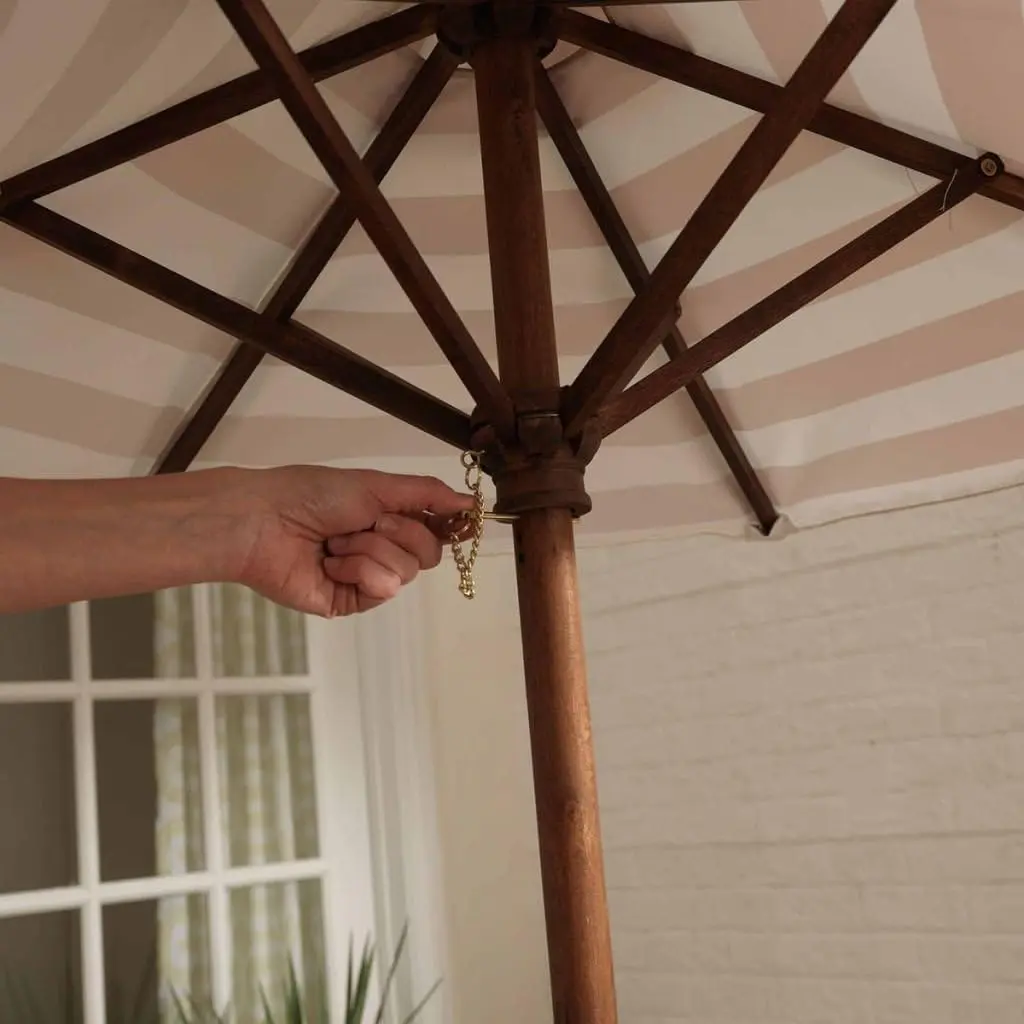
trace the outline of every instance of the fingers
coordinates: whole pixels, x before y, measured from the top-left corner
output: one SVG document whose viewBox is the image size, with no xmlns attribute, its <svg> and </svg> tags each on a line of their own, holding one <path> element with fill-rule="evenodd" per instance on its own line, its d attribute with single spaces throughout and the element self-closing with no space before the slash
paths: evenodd
<svg viewBox="0 0 1024 1024">
<path fill-rule="evenodd" d="M 402 577 L 368 555 L 360 554 L 341 556 L 330 556 L 324 559 L 324 572 L 331 581 L 342 586 L 355 588 L 360 597 L 378 602 L 384 602 L 396 596 L 403 584 Z"/>
<path fill-rule="evenodd" d="M 418 513 L 424 510 L 443 516 L 450 516 L 469 510 L 473 507 L 473 499 L 471 495 L 459 493 L 435 477 L 378 473 L 368 473 L 366 477 L 367 486 L 381 503 L 385 511 L 404 513 Z"/>
<path fill-rule="evenodd" d="M 410 517 L 386 515 L 379 517 L 374 530 L 331 537 L 326 544 L 331 555 L 368 554 L 401 576 L 403 583 L 411 582 L 419 570 L 435 568 L 442 559 L 442 543 L 426 524 Z"/>
<path fill-rule="evenodd" d="M 443 549 L 441 540 L 424 522 L 407 516 L 383 515 L 378 519 L 375 529 L 329 537 L 326 543 L 327 555 L 323 561 L 323 570 L 329 581 L 335 585 L 332 614 L 346 615 L 369 610 L 393 598 L 403 586 L 413 581 L 422 569 L 435 568 L 441 560 Z"/>
<path fill-rule="evenodd" d="M 432 568 L 439 564 L 442 556 L 442 542 L 422 523 L 406 517 L 384 516 L 377 522 L 378 529 L 333 537 L 327 541 L 328 556 L 324 561 L 324 572 L 334 583 L 355 587 L 358 593 L 360 610 L 394 597 L 403 586 L 413 581 L 421 570 Z"/>
</svg>

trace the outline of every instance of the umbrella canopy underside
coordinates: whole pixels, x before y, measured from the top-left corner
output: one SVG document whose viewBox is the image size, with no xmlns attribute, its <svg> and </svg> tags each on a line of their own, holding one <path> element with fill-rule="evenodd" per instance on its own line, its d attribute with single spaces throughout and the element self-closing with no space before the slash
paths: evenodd
<svg viewBox="0 0 1024 1024">
<path fill-rule="evenodd" d="M 796 525 L 977 492 L 1024 481 L 1024 230 L 1018 210 L 973 196 L 706 375 L 777 508 Z M 5 225 L 0 228 L 0 473 L 35 476 L 101 476 L 148 472 L 233 346 L 233 339 Z M 261 307 L 335 191 L 281 105 L 275 102 L 42 199 L 42 204 L 252 308 Z M 0 0 L 0 178 L 8 177 L 255 67 L 214 0 Z M 900 0 L 832 94 L 829 101 L 970 156 L 991 149 L 1016 173 L 1024 167 L 1024 4 L 1019 0 Z M 666 250 L 760 115 L 589 52 L 560 51 L 551 76 L 649 266 Z M 931 186 L 934 179 L 804 132 L 682 297 L 681 332 L 692 343 Z M 432 473 L 459 482 L 458 452 L 275 359 L 266 359 L 250 380 L 194 465 L 312 462 Z M 473 74 L 460 68 L 384 181 L 384 193 L 489 359 L 495 352 Z M 679 393 L 609 437 L 587 474 L 595 506 L 580 528 L 598 535 L 678 529 L 742 530 L 752 516 L 685 393 Z M 355 226 L 294 317 L 467 412 L 470 398 L 362 229 Z M 608 10 L 607 19 L 765 79 L 783 84 L 839 6 L 839 0 L 751 0 Z M 633 295 L 549 139 L 541 137 L 554 300 L 564 381 L 571 381 Z M 318 87 L 353 143 L 363 152 L 431 48 L 428 40 L 324 81 Z M 267 6 L 298 50 L 399 9 L 379 2 L 276 0 Z"/>
</svg>

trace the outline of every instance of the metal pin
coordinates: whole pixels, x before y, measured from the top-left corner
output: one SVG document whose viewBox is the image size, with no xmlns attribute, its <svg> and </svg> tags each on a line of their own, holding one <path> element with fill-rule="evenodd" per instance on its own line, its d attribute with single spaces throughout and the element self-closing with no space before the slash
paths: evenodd
<svg viewBox="0 0 1024 1024">
<path fill-rule="evenodd" d="M 510 524 L 515 522 L 520 516 L 513 514 L 502 514 L 484 511 L 480 514 L 483 519 Z"/>
</svg>

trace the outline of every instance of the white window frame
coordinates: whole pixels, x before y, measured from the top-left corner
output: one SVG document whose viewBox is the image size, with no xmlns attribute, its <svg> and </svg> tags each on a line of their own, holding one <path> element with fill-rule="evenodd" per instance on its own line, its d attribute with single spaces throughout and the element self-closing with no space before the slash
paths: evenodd
<svg viewBox="0 0 1024 1024">
<path fill-rule="evenodd" d="M 390 956 L 404 920 L 412 919 L 405 986 L 417 997 L 444 974 L 445 955 L 429 723 L 420 682 L 418 621 L 414 600 L 353 620 L 307 619 L 308 676 L 216 679 L 213 670 L 208 588 L 193 587 L 197 675 L 190 679 L 92 680 L 88 604 L 69 605 L 71 680 L 0 684 L 0 704 L 67 702 L 72 707 L 79 881 L 76 885 L 0 895 L 0 918 L 66 910 L 80 912 L 83 1024 L 103 1024 L 106 1020 L 102 908 L 109 905 L 194 893 L 208 897 L 213 997 L 217 1006 L 227 1005 L 231 998 L 230 891 L 235 888 L 290 881 L 318 880 L 322 887 L 325 957 L 330 983 L 332 1020 L 344 1021 L 344 973 L 350 936 L 359 951 L 364 937 L 372 936 L 383 960 Z M 111 881 L 101 880 L 94 721 L 97 700 L 180 698 L 197 698 L 203 790 L 205 870 L 174 876 Z M 223 849 L 214 704 L 219 695 L 309 693 L 313 735 L 320 857 L 265 865 L 230 867 Z M 433 1000 L 423 1024 L 445 1024 L 450 1018 L 440 998 Z M 412 848 L 417 855 L 403 858 L 400 851 Z"/>
</svg>

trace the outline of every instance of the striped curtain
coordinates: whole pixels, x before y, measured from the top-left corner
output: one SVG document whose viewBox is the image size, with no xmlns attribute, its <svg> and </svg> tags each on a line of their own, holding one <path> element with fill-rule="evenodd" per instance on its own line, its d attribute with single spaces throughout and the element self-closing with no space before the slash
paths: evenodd
<svg viewBox="0 0 1024 1024">
<path fill-rule="evenodd" d="M 305 695 L 260 694 L 218 697 L 215 713 L 222 845 L 228 867 L 252 866 L 319 856 L 309 702 Z M 316 1011 L 321 998 L 323 966 L 321 904 L 318 884 L 289 882 L 234 889 L 229 894 L 233 985 L 231 1017 L 240 1024 L 260 1018 L 260 989 L 276 1001 L 291 961 Z M 157 701 L 155 735 L 158 806 L 156 830 L 157 870 L 163 876 L 205 869 L 199 729 L 193 702 L 176 700 Z M 274 605 L 247 589 L 229 584 L 209 587 L 214 675 L 218 677 L 259 677 L 307 674 L 307 657 L 304 622 L 300 615 Z M 205 902 L 192 896 L 161 900 L 158 929 L 159 967 L 166 1021 L 174 1020 L 167 997 L 171 991 L 206 1001 L 211 990 L 209 958 L 210 934 Z M 158 677 L 181 677 L 194 673 L 193 593 L 186 589 L 156 594 L 156 666 Z"/>
</svg>

